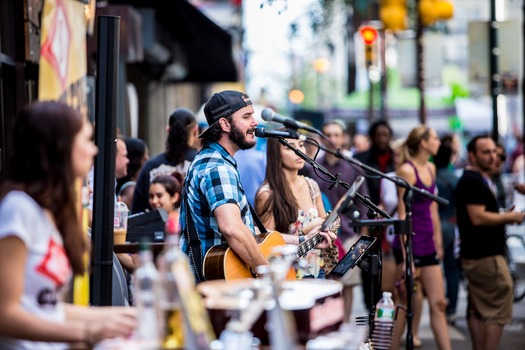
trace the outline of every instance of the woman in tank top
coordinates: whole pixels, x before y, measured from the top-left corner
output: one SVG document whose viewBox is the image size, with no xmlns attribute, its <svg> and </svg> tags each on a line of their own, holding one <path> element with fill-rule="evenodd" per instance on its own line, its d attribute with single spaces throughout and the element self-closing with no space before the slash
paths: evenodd
<svg viewBox="0 0 525 350">
<path fill-rule="evenodd" d="M 414 270 L 415 293 L 413 330 L 417 328 L 421 311 L 423 290 L 429 301 L 430 321 L 436 343 L 439 349 L 451 349 L 445 313 L 446 304 L 444 284 L 440 262 L 443 255 L 441 229 L 437 203 L 414 192 L 411 205 L 412 219 L 412 230 L 415 234 L 412 238 L 412 250 Z M 440 141 L 435 130 L 424 125 L 420 125 L 411 130 L 401 148 L 399 156 L 399 167 L 396 172 L 397 176 L 404 178 L 410 185 L 432 193 L 437 192 L 435 183 L 436 171 L 435 165 L 429 161 L 430 157 L 436 155 L 440 145 Z M 399 292 L 398 302 L 406 305 L 406 290 L 404 290 L 405 258 L 404 236 L 398 235 L 393 244 L 397 267 L 397 284 Z M 398 348 L 406 320 L 404 314 L 397 316 L 392 348 Z M 400 219 L 404 219 L 406 215 L 406 208 L 403 199 L 405 188 L 398 187 L 398 213 Z M 418 346 L 416 337 L 414 337 L 414 345 Z"/>
<path fill-rule="evenodd" d="M 277 139 L 272 138 L 267 141 L 267 163 L 265 180 L 256 193 L 255 208 L 263 223 L 268 230 L 274 230 L 282 233 L 287 244 L 299 244 L 315 235 L 314 228 L 319 227 L 324 219 L 325 211 L 318 184 L 312 179 L 298 174 L 299 170 L 303 168 L 305 162 L 289 148 L 280 144 Z M 328 238 L 316 248 L 325 248 L 331 246 L 331 242 L 336 238 L 334 233 L 324 232 L 320 234 Z M 289 139 L 286 141 L 293 147 L 305 153 L 304 141 Z M 320 260 L 310 261 L 310 270 L 318 270 Z M 278 130 L 288 130 L 283 128 Z"/>
</svg>

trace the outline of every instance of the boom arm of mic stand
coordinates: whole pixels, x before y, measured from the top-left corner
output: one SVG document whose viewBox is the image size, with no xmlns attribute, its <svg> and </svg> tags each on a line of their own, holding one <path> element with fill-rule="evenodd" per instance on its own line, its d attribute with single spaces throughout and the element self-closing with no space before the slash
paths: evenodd
<svg viewBox="0 0 525 350">
<path fill-rule="evenodd" d="M 326 152 L 336 156 L 363 169 L 368 172 L 379 176 L 395 183 L 399 187 L 403 187 L 419 194 L 440 204 L 444 205 L 448 205 L 449 201 L 441 197 L 435 195 L 423 189 L 418 188 L 410 185 L 406 182 L 396 177 L 392 177 L 353 158 L 348 157 L 341 153 L 340 150 L 334 151 L 325 147 L 321 145 L 317 145 Z"/>
<path fill-rule="evenodd" d="M 329 171 L 317 162 L 301 151 L 297 149 L 292 146 L 283 138 L 278 138 L 278 141 L 283 145 L 294 151 L 294 153 L 303 159 L 315 169 L 320 171 L 331 179 L 331 180 L 338 181 L 338 183 L 346 189 L 350 188 L 349 184 L 339 179 L 340 174 L 334 175 Z M 363 203 L 363 205 L 372 210 L 380 214 L 386 218 L 391 218 L 390 216 L 367 198 L 356 192 L 355 197 Z"/>
<path fill-rule="evenodd" d="M 335 148 L 329 138 L 321 131 L 313 127 L 310 126 L 306 127 L 307 126 L 300 128 L 313 133 L 314 133 L 318 135 L 331 145 L 331 146 Z M 289 128 L 297 130 L 297 127 L 290 124 L 284 123 L 285 126 Z"/>
</svg>

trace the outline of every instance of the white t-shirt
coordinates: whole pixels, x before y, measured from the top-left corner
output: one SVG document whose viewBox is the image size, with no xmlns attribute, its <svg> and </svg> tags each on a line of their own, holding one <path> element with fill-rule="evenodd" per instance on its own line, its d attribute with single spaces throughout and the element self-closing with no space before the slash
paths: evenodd
<svg viewBox="0 0 525 350">
<path fill-rule="evenodd" d="M 397 208 L 398 204 L 398 198 L 397 187 L 395 183 L 387 179 L 382 178 L 380 181 L 380 200 L 384 210 L 394 218 L 398 218 Z M 393 226 L 389 226 L 386 231 L 386 238 L 389 243 L 392 243 L 395 237 L 393 230 Z M 390 172 L 385 174 L 390 177 L 396 177 L 396 172 Z"/>
<path fill-rule="evenodd" d="M 63 247 L 63 241 L 55 225 L 45 211 L 28 195 L 24 192 L 18 191 L 11 191 L 0 204 L 0 239 L 10 236 L 15 236 L 20 238 L 28 249 L 25 271 L 23 295 L 20 301 L 22 308 L 28 312 L 40 318 L 59 323 L 65 322 L 65 312 L 62 300 L 63 290 L 71 277 L 71 269 L 67 255 Z M 37 350 L 44 349 L 67 349 L 67 343 L 54 343 L 27 341 L 0 336 L 0 349 L 33 349 Z"/>
</svg>

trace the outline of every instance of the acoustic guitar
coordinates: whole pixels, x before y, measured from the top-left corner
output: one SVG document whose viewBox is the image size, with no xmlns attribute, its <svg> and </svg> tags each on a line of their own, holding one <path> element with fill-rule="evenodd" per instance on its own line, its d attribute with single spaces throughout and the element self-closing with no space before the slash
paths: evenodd
<svg viewBox="0 0 525 350">
<path fill-rule="evenodd" d="M 219 279 L 232 280 L 248 278 L 253 278 L 255 277 L 250 267 L 226 244 L 223 244 L 214 246 L 208 250 L 204 258 L 203 265 L 203 273 L 206 280 L 214 280 Z M 286 245 L 285 241 L 280 232 L 274 231 L 255 236 L 256 241 L 261 252 L 268 261 L 271 261 L 273 253 L 275 247 Z M 294 256 L 295 260 L 303 257 L 312 249 L 325 239 L 320 233 L 318 233 L 298 246 Z M 296 275 L 295 269 L 291 268 L 287 275 L 287 280 L 296 280 Z M 329 229 L 333 232 L 339 228 L 339 221 Z"/>
</svg>

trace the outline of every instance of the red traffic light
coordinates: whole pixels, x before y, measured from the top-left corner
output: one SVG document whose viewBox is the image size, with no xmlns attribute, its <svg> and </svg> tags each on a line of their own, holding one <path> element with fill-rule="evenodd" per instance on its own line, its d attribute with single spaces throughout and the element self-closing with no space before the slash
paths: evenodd
<svg viewBox="0 0 525 350">
<path fill-rule="evenodd" d="M 362 26 L 359 31 L 361 36 L 363 40 L 366 45 L 370 45 L 374 43 L 378 37 L 378 33 L 376 29 L 370 26 Z"/>
</svg>

